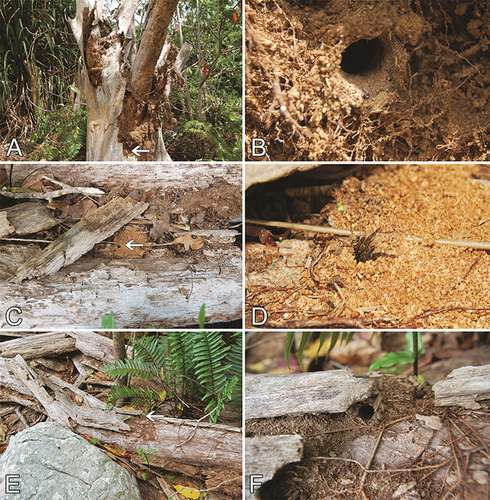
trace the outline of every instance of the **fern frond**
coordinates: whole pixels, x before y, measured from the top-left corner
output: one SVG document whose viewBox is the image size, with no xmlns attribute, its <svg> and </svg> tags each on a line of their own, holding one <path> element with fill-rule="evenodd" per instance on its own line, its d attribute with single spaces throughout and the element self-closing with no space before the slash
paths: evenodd
<svg viewBox="0 0 490 500">
<path fill-rule="evenodd" d="M 164 368 L 168 349 L 168 340 L 166 336 L 154 337 L 149 337 L 145 336 L 135 340 L 133 344 L 133 349 L 135 353 L 135 356 L 145 361 L 149 365 L 153 365 L 159 369 Z"/>
<path fill-rule="evenodd" d="M 129 387 L 125 386 L 121 387 L 113 386 L 109 392 L 105 410 L 109 410 L 113 409 L 118 399 L 123 398 L 131 398 L 131 403 L 134 407 L 139 408 L 146 406 L 150 406 L 153 410 L 153 403 L 159 401 L 159 395 L 154 391 L 143 388 Z"/>
<path fill-rule="evenodd" d="M 230 347 L 223 344 L 222 335 L 218 332 L 200 332 L 195 334 L 194 356 L 196 377 L 198 382 L 205 386 L 209 394 L 205 395 L 204 398 L 208 397 L 213 394 L 220 394 L 225 386 L 226 382 L 226 373 L 229 368 L 229 364 L 221 365 Z"/>
<path fill-rule="evenodd" d="M 189 390 L 189 379 L 194 378 L 194 361 L 193 357 L 194 339 L 194 334 L 190 332 L 170 332 L 169 337 L 171 368 L 176 375 L 174 379 L 175 384 L 182 387 L 182 394 L 188 394 Z"/>
<path fill-rule="evenodd" d="M 234 394 L 231 399 L 230 405 L 236 410 L 240 412 L 242 411 L 242 394 L 243 366 L 242 361 L 243 357 L 242 342 L 242 332 L 238 332 L 232 335 L 232 339 L 236 341 L 232 345 L 226 360 L 230 365 L 229 373 L 233 376 L 237 377 L 237 382 L 234 388 Z"/>
<path fill-rule="evenodd" d="M 115 364 L 110 364 L 104 365 L 104 374 L 105 374 L 114 379 L 118 379 L 123 378 L 129 375 L 132 377 L 137 376 L 143 379 L 149 380 L 152 375 L 158 376 L 158 369 L 155 367 L 147 364 L 143 359 L 137 358 L 134 359 L 128 358 L 121 360 L 116 360 Z"/>
</svg>

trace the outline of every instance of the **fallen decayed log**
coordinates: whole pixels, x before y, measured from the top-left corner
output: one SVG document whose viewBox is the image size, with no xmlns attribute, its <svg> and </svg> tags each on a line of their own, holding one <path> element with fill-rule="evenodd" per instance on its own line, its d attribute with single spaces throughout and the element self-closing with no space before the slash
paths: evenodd
<svg viewBox="0 0 490 500">
<path fill-rule="evenodd" d="M 55 356 L 76 350 L 76 339 L 68 333 L 62 332 L 52 332 L 43 334 L 35 335 L 8 341 L 0 343 L 0 356 L 4 358 L 12 358 L 19 354 L 26 360 L 46 356 Z"/>
<path fill-rule="evenodd" d="M 130 259 L 107 259 L 82 257 L 97 243 L 112 235 L 119 228 L 143 212 L 148 205 L 128 198 L 115 199 L 89 214 L 54 242 L 42 250 L 36 245 L 18 245 L 0 244 L 0 278 L 5 284 L 0 290 L 0 302 L 5 310 L 0 310 L 1 328 L 9 328 L 5 314 L 11 308 L 15 308 L 14 321 L 20 313 L 23 329 L 80 328 L 98 328 L 104 315 L 113 311 L 117 328 L 140 328 L 147 327 L 168 328 L 195 325 L 201 305 L 206 304 L 206 321 L 210 323 L 240 319 L 242 311 L 242 274 L 241 251 L 234 243 L 237 232 L 224 229 L 196 229 L 185 236 L 197 236 L 205 240 L 205 246 L 190 257 L 171 257 L 164 249 L 152 248 L 150 257 Z M 163 199 L 175 190 L 196 189 L 223 189 L 223 201 L 230 193 L 235 193 L 241 183 L 241 165 L 145 165 L 98 165 L 96 169 L 92 166 L 78 165 L 67 168 L 57 165 L 44 165 L 42 171 L 65 183 L 77 186 L 95 184 L 107 191 L 113 188 L 122 190 L 123 186 L 133 189 L 157 191 Z M 54 220 L 39 202 L 27 202 L 14 208 L 22 219 L 22 210 L 52 225 Z M 25 234 L 25 228 L 5 211 L 0 213 L 0 227 L 8 234 Z M 32 169 L 32 165 L 19 165 L 15 167 L 13 184 L 17 185 Z M 33 230 L 46 227 L 42 224 L 31 226 Z M 16 223 L 23 232 L 19 232 Z"/>
<path fill-rule="evenodd" d="M 17 271 L 15 281 L 18 283 L 33 276 L 40 277 L 52 274 L 59 270 L 62 266 L 67 266 L 77 260 L 83 255 L 92 249 L 95 245 L 113 234 L 132 219 L 148 209 L 148 203 L 136 202 L 128 197 L 126 198 L 115 198 L 105 205 L 91 212 L 84 218 L 41 252 L 20 266 Z"/>
<path fill-rule="evenodd" d="M 369 380 L 353 376 L 349 370 L 329 371 L 297 374 L 291 375 L 247 375 L 245 379 L 245 415 L 247 419 L 260 418 L 267 418 L 284 415 L 294 416 L 307 413 L 311 414 L 327 412 L 332 413 L 338 413 L 346 411 L 352 404 L 367 399 L 371 394 L 373 382 Z"/>
<path fill-rule="evenodd" d="M 79 433 L 86 434 L 97 438 L 103 442 L 115 442 L 137 456 L 136 450 L 140 447 L 157 450 L 158 454 L 152 459 L 151 464 L 161 467 L 165 467 L 169 461 L 197 466 L 216 467 L 224 467 L 228 470 L 242 471 L 242 434 L 241 429 L 216 424 L 211 427 L 203 427 L 195 422 L 178 419 L 167 419 L 167 422 L 159 421 L 151 422 L 145 417 L 133 417 L 125 422 L 131 427 L 131 432 L 127 433 L 117 432 L 80 425 L 75 426 L 74 430 Z"/>
<path fill-rule="evenodd" d="M 224 467 L 228 470 L 240 471 L 242 463 L 242 432 L 240 428 L 202 422 L 170 418 L 161 419 L 151 422 L 139 411 L 117 408 L 111 412 L 104 411 L 104 403 L 73 385 L 56 377 L 44 374 L 28 366 L 22 356 L 18 355 L 11 359 L 0 358 L 0 383 L 19 392 L 36 398 L 42 405 L 51 419 L 76 431 L 97 438 L 103 442 L 114 442 L 122 446 L 137 459 L 139 447 L 158 450 L 157 456 L 152 459 L 152 464 L 168 468 L 170 463 L 178 463 L 190 466 L 208 467 Z M 54 396 L 48 394 L 44 385 L 54 392 Z"/>
<path fill-rule="evenodd" d="M 242 309 L 241 292 L 241 250 L 234 246 L 193 256 L 192 267 L 183 258 L 167 256 L 159 258 L 109 260 L 84 258 L 52 275 L 35 280 L 28 280 L 20 284 L 4 283 L 0 289 L 0 302 L 6 310 L 10 307 L 20 307 L 23 312 L 22 329 L 60 328 L 99 328 L 103 315 L 113 311 L 117 328 L 174 327 L 183 327 L 197 323 L 197 318 L 201 305 L 206 304 L 206 322 L 228 321 L 240 318 Z M 2 313 L 1 328 L 9 328 Z"/>
<path fill-rule="evenodd" d="M 476 367 L 471 366 L 463 367 L 454 370 L 443 380 L 436 383 L 433 387 L 436 406 L 459 406 L 465 408 L 476 410 L 482 408 L 478 402 L 486 399 L 490 399 L 490 364 Z"/>
<path fill-rule="evenodd" d="M 128 185 L 136 189 L 153 190 L 160 187 L 169 188 L 190 189 L 206 187 L 218 181 L 223 181 L 236 186 L 242 186 L 242 170 L 240 164 L 173 164 L 141 163 L 133 163 L 111 164 L 78 164 L 74 165 L 52 164 L 36 165 L 36 168 L 43 167 L 37 172 L 57 177 L 56 179 L 72 186 L 82 186 L 93 184 L 99 188 L 108 191 L 113 188 Z M 17 163 L 13 171 L 13 185 L 17 186 L 33 169 L 33 165 Z"/>
</svg>

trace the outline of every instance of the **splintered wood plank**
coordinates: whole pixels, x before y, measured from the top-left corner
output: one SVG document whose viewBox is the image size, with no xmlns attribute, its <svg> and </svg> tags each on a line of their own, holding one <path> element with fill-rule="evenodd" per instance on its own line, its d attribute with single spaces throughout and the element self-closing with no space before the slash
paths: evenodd
<svg viewBox="0 0 490 500">
<path fill-rule="evenodd" d="M 435 396 L 435 406 L 458 406 L 470 409 L 480 409 L 481 405 L 477 402 L 490 398 L 490 364 L 476 367 L 472 366 L 463 367 L 453 370 L 445 379 L 434 384 L 433 389 Z"/>
<path fill-rule="evenodd" d="M 74 165 L 48 164 L 42 166 L 41 173 L 53 175 L 58 180 L 73 186 L 93 185 L 106 191 L 125 185 L 135 189 L 153 190 L 161 187 L 165 190 L 170 189 L 184 189 L 205 188 L 214 184 L 219 180 L 223 180 L 229 184 L 242 187 L 242 169 L 240 164 L 211 164 L 147 163 L 142 167 L 136 166 L 133 162 L 117 164 L 99 164 L 95 167 L 91 163 Z M 33 169 L 33 165 L 17 163 L 13 172 L 13 184 L 18 185 Z"/>
<path fill-rule="evenodd" d="M 24 235 L 33 233 L 50 228 L 61 222 L 52 217 L 50 210 L 46 208 L 46 203 L 34 202 L 28 202 L 16 205 L 0 211 L 0 238 L 11 234 Z"/>
<path fill-rule="evenodd" d="M 49 275 L 54 273 L 63 267 L 73 263 L 90 250 L 98 243 L 112 235 L 119 229 L 133 218 L 139 215 L 149 207 L 147 203 L 137 202 L 127 196 L 126 198 L 115 198 L 102 207 L 91 212 L 84 218 L 41 252 L 18 268 L 15 280 L 16 284 L 35 276 L 40 277 Z"/>
<path fill-rule="evenodd" d="M 74 337 L 67 333 L 59 332 L 51 332 L 8 341 L 0 343 L 0 356 L 4 358 L 12 358 L 19 354 L 25 359 L 32 359 L 45 356 L 55 356 L 76 350 L 76 341 Z"/>
<path fill-rule="evenodd" d="M 21 307 L 22 328 L 26 330 L 38 330 L 60 328 L 99 329 L 104 315 L 113 311 L 117 328 L 144 328 L 152 326 L 159 328 L 184 327 L 197 324 L 197 316 L 202 305 L 206 304 L 206 322 L 213 323 L 240 319 L 242 311 L 242 269 L 241 250 L 235 246 L 228 248 L 218 248 L 193 255 L 191 260 L 167 255 L 153 258 L 135 259 L 96 259 L 85 257 L 51 275 L 35 280 L 28 280 L 18 285 L 7 280 L 0 286 L 0 301 L 5 311 L 10 307 Z M 0 314 L 0 326 L 5 329 L 11 329 L 5 320 L 5 314 Z"/>
<path fill-rule="evenodd" d="M 30 392 L 42 405 L 51 419 L 67 427 L 72 428 L 73 422 L 89 427 L 102 428 L 114 431 L 130 431 L 130 427 L 123 421 L 130 417 L 111 412 L 105 412 L 98 401 L 94 406 L 86 406 L 94 404 L 94 398 L 67 383 L 60 382 L 53 377 L 46 377 L 29 366 L 22 356 L 18 355 L 6 361 L 5 366 Z M 64 392 L 63 388 L 69 388 L 76 394 L 82 394 L 85 405 L 79 406 Z M 46 385 L 55 393 L 54 397 L 49 394 L 44 387 Z"/>
<path fill-rule="evenodd" d="M 73 431 L 82 434 L 87 434 L 104 442 L 116 443 L 137 457 L 137 449 L 144 444 L 144 448 L 155 449 L 158 453 L 151 461 L 152 465 L 163 467 L 170 461 L 199 466 L 212 467 L 224 467 L 228 470 L 242 471 L 242 444 L 243 434 L 235 428 L 228 428 L 222 425 L 212 425 L 208 427 L 196 426 L 195 422 L 179 419 L 173 419 L 167 422 L 159 421 L 151 422 L 145 417 L 132 417 L 125 422 L 131 427 L 131 432 L 124 433 L 111 431 L 105 428 L 98 429 L 78 424 Z"/>
<path fill-rule="evenodd" d="M 371 380 L 353 376 L 349 370 L 336 370 L 331 371 L 285 375 L 259 374 L 245 376 L 245 415 L 247 419 L 258 418 L 267 418 L 285 415 L 294 415 L 322 413 L 338 413 L 345 412 L 352 404 L 370 397 L 373 384 Z"/>
</svg>

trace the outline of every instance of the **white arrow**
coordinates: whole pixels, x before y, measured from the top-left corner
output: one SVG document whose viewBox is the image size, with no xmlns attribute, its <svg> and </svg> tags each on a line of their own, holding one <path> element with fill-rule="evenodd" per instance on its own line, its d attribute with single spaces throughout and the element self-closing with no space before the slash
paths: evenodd
<svg viewBox="0 0 490 500">
<path fill-rule="evenodd" d="M 141 247 L 145 245 L 141 244 L 132 243 L 134 242 L 134 238 L 124 245 L 130 250 L 133 251 L 136 249 L 132 247 Z"/>
<path fill-rule="evenodd" d="M 168 418 L 162 415 L 153 415 L 154 413 L 154 411 L 152 411 L 145 416 L 152 422 L 153 422 L 156 420 L 165 420 Z"/>
<path fill-rule="evenodd" d="M 140 151 L 140 146 L 138 145 L 131 151 L 137 156 L 141 156 L 140 153 L 150 152 L 150 150 L 145 150 L 141 149 Z"/>
</svg>

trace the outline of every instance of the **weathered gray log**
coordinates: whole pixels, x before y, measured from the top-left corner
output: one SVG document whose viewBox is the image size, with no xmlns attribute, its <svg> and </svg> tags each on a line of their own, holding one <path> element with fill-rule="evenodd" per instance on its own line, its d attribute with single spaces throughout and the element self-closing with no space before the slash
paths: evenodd
<svg viewBox="0 0 490 500">
<path fill-rule="evenodd" d="M 53 227 L 61 222 L 53 218 L 50 210 L 46 209 L 46 202 L 29 202 L 16 205 L 0 211 L 0 238 L 11 234 L 24 235 L 33 233 Z"/>
<path fill-rule="evenodd" d="M 490 399 L 490 364 L 478 367 L 468 366 L 459 368 L 452 371 L 444 380 L 440 381 L 433 385 L 433 389 L 435 396 L 435 406 L 459 406 L 470 409 L 481 409 L 481 405 L 477 402 L 486 399 Z"/>
<path fill-rule="evenodd" d="M 337 370 L 331 371 L 285 375 L 272 375 L 268 374 L 246 375 L 245 380 L 245 413 L 246 419 L 259 418 L 266 418 L 284 415 L 291 415 L 345 412 L 352 404 L 370 397 L 373 384 L 370 380 L 353 376 L 349 370 Z"/>
<path fill-rule="evenodd" d="M 166 422 L 160 421 L 151 422 L 144 416 L 134 417 L 127 421 L 131 428 L 131 432 L 118 432 L 78 425 L 74 429 L 77 433 L 88 434 L 92 437 L 97 438 L 102 442 L 117 443 L 136 456 L 133 460 L 138 456 L 137 449 L 141 447 L 158 450 L 158 454 L 151 459 L 151 464 L 162 467 L 169 461 L 193 465 L 209 467 L 224 467 L 228 470 L 232 469 L 238 471 L 242 471 L 242 440 L 243 434 L 234 427 L 228 427 L 220 425 L 206 426 L 196 426 L 195 422 L 177 419 L 170 419 Z"/>
<path fill-rule="evenodd" d="M 49 275 L 54 273 L 62 267 L 67 266 L 73 263 L 90 250 L 98 243 L 111 236 L 119 229 L 135 217 L 139 215 L 149 207 L 148 203 L 137 202 L 130 198 L 114 198 L 105 205 L 91 212 L 79 222 L 41 252 L 18 268 L 15 281 L 19 283 L 23 280 L 35 276 L 40 277 Z"/>
<path fill-rule="evenodd" d="M 196 324 L 201 304 L 206 303 L 206 322 L 229 321 L 240 318 L 242 309 L 241 250 L 236 247 L 220 249 L 195 256 L 192 263 L 193 271 L 189 270 L 189 264 L 183 258 L 171 257 L 120 260 L 94 259 L 84 258 L 52 275 L 36 280 L 30 280 L 21 284 L 5 283 L 0 289 L 0 301 L 5 310 L 12 306 L 22 307 L 23 329 L 68 328 L 99 329 L 104 314 L 113 311 L 117 328 L 178 327 Z M 3 313 L 0 317 L 2 328 L 9 328 Z"/>
<path fill-rule="evenodd" d="M 75 345 L 78 350 L 87 355 L 100 361 L 105 364 L 109 363 L 113 364 L 115 360 L 113 349 L 113 345 L 110 339 L 98 334 L 94 332 L 80 330 L 80 331 L 75 330 L 67 334 L 75 339 Z"/>
<path fill-rule="evenodd" d="M 53 164 L 45 164 L 39 172 L 45 174 L 52 174 L 60 181 L 73 186 L 83 186 L 92 184 L 97 187 L 106 191 L 123 185 L 133 189 L 153 190 L 161 188 L 163 192 L 177 188 L 183 189 L 206 188 L 221 180 L 236 186 L 242 187 L 242 168 L 240 164 L 198 164 L 190 163 L 186 164 L 168 163 L 163 164 L 155 163 L 136 164 L 130 163 L 92 165 L 91 163 L 73 165 Z M 17 163 L 13 172 L 13 185 L 19 185 L 23 178 L 41 165 L 32 166 L 28 164 Z"/>
<path fill-rule="evenodd" d="M 254 476 L 254 484 L 259 486 L 272 479 L 274 475 L 280 468 L 289 463 L 302 461 L 303 451 L 303 440 L 301 436 L 297 435 L 279 435 L 275 436 L 266 436 L 249 438 L 245 438 L 245 469 L 246 473 L 245 486 L 245 499 L 258 498 L 250 493 L 250 475 Z"/>
<path fill-rule="evenodd" d="M 114 430 L 122 430 L 127 431 L 131 428 L 123 421 L 129 417 L 120 415 L 113 412 L 106 412 L 100 408 L 101 401 L 97 401 L 96 406 L 78 406 L 63 390 L 68 384 L 61 385 L 58 381 L 54 382 L 40 374 L 34 369 L 28 366 L 24 359 L 18 354 L 14 359 L 5 361 L 6 368 L 14 374 L 18 381 L 22 382 L 31 393 L 42 405 L 51 419 L 69 428 L 73 426 L 70 419 L 78 424 L 90 427 L 99 427 Z M 55 393 L 55 399 L 45 390 L 44 385 L 48 385 Z M 94 405 L 93 398 L 87 394 L 81 399 Z M 72 392 L 77 393 L 84 392 L 71 386 Z"/>
<path fill-rule="evenodd" d="M 241 317 L 242 307 L 242 266 L 240 249 L 234 246 L 229 248 L 218 248 L 197 254 L 192 259 L 192 272 L 186 259 L 166 255 L 159 258 L 129 259 L 94 259 L 84 258 L 52 275 L 36 280 L 28 280 L 21 284 L 5 283 L 0 288 L 0 302 L 5 310 L 15 306 L 22 308 L 23 329 L 37 330 L 59 328 L 99 329 L 104 315 L 113 311 L 117 328 L 144 328 L 152 326 L 159 328 L 171 328 L 197 324 L 197 317 L 202 304 L 206 304 L 206 322 L 232 321 Z M 0 319 L 2 328 L 10 329 L 2 313 Z"/>
<path fill-rule="evenodd" d="M 19 354 L 26 360 L 46 356 L 55 356 L 76 350 L 75 339 L 67 333 L 59 332 L 50 332 L 8 341 L 0 343 L 0 356 L 6 358 L 12 358 Z"/>
</svg>

